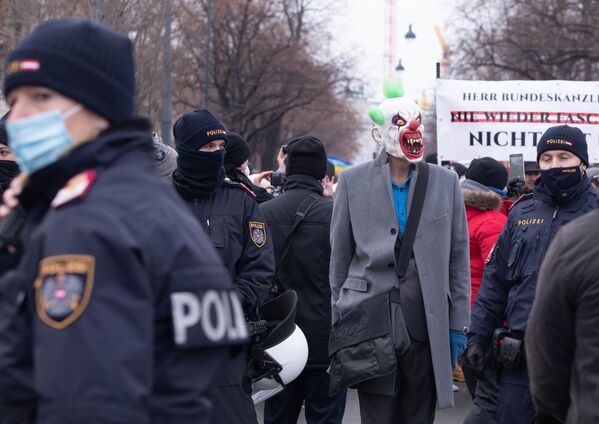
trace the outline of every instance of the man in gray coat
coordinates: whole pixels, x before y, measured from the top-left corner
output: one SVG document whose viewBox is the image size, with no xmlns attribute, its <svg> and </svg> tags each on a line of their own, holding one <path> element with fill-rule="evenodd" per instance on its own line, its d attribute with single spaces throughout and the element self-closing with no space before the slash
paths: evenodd
<svg viewBox="0 0 599 424">
<path fill-rule="evenodd" d="M 417 164 L 423 157 L 422 130 L 420 113 L 417 104 L 404 98 L 401 85 L 387 83 L 385 89 L 385 101 L 368 111 L 375 124 L 372 133 L 374 140 L 384 148 L 377 158 L 370 162 L 347 170 L 340 175 L 335 198 L 331 228 L 331 254 L 330 277 L 332 296 L 332 318 L 334 323 L 366 300 L 395 288 L 399 289 L 405 322 L 410 338 L 410 346 L 404 354 L 397 353 L 397 369 L 389 375 L 358 384 L 361 419 L 363 424 L 430 423 L 434 421 L 435 405 L 440 409 L 453 406 L 452 367 L 466 345 L 466 338 L 463 332 L 469 324 L 470 275 L 469 270 L 469 239 L 464 205 L 457 176 L 441 167 L 429 164 L 429 177 L 422 211 L 410 261 L 405 276 L 399 284 L 396 272 L 396 245 L 405 233 L 407 219 L 418 176 Z"/>
</svg>

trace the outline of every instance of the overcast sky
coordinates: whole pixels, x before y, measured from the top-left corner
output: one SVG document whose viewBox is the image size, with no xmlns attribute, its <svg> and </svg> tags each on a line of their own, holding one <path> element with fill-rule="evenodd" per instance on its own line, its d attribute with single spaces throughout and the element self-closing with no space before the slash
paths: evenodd
<svg viewBox="0 0 599 424">
<path fill-rule="evenodd" d="M 401 75 L 406 91 L 418 99 L 424 90 L 432 98 L 435 79 L 435 64 L 442 59 L 442 50 L 434 31 L 434 25 L 438 24 L 446 38 L 450 38 L 447 27 L 447 20 L 453 11 L 456 0 L 397 0 L 397 31 L 398 49 L 397 58 L 402 58 L 402 63 L 406 69 Z M 344 0 L 347 6 L 337 13 L 332 25 L 334 41 L 342 50 L 353 52 L 357 57 L 356 63 L 358 72 L 366 77 L 368 84 L 366 93 L 375 100 L 382 97 L 382 80 L 384 76 L 384 51 L 385 47 L 384 26 L 385 0 Z M 417 40 L 408 44 L 404 38 L 410 23 Z"/>
</svg>

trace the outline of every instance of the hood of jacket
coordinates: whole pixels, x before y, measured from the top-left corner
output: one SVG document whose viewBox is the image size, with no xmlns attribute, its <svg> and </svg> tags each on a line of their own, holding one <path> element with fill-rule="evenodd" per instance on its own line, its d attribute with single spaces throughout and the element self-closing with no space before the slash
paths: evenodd
<svg viewBox="0 0 599 424">
<path fill-rule="evenodd" d="M 461 187 L 465 205 L 482 211 L 491 210 L 500 210 L 502 206 L 502 198 L 497 193 L 481 184 L 471 180 L 465 180 L 461 183 Z"/>
</svg>

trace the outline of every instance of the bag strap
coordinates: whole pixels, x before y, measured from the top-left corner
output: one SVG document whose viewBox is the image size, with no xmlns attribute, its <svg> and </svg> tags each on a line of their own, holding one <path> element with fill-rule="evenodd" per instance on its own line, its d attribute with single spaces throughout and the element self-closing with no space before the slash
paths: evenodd
<svg viewBox="0 0 599 424">
<path fill-rule="evenodd" d="M 411 205 L 407 221 L 405 233 L 402 239 L 398 236 L 395 249 L 397 255 L 398 243 L 402 243 L 399 249 L 399 255 L 397 259 L 396 270 L 399 281 L 403 278 L 407 270 L 408 264 L 412 254 L 413 245 L 419 223 L 427 188 L 429 176 L 429 169 L 428 164 L 424 162 L 420 162 L 418 166 L 418 174 L 414 190 L 414 194 Z"/>
<path fill-rule="evenodd" d="M 295 213 L 294 223 L 285 241 L 282 249 L 282 253 L 275 267 L 275 275 L 276 275 L 281 264 L 287 255 L 292 241 L 292 236 L 299 225 L 307 214 L 318 200 L 321 197 L 315 193 L 311 193 L 305 197 L 300 204 Z"/>
</svg>

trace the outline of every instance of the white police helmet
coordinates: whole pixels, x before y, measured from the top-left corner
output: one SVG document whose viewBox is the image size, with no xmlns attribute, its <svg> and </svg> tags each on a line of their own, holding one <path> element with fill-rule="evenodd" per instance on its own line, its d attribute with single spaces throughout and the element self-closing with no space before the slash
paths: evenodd
<svg viewBox="0 0 599 424">
<path fill-rule="evenodd" d="M 254 379 L 253 388 L 255 392 L 252 397 L 256 405 L 284 389 L 285 385 L 297 378 L 303 370 L 307 362 L 308 354 L 308 346 L 306 338 L 303 332 L 295 323 L 295 316 L 297 305 L 297 295 L 295 291 L 290 290 L 264 304 L 260 309 L 260 314 L 269 324 L 276 323 L 268 331 L 262 343 L 261 361 L 263 373 Z"/>
</svg>

